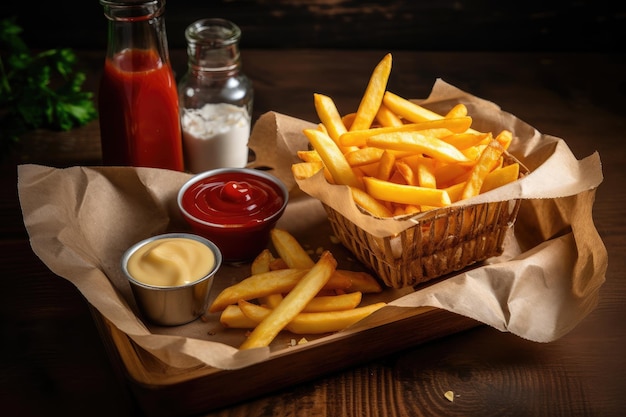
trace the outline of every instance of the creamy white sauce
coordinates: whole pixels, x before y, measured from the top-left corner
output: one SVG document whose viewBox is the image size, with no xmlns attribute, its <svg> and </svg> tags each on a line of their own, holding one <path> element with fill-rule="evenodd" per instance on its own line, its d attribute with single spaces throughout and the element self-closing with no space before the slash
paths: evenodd
<svg viewBox="0 0 626 417">
<path fill-rule="evenodd" d="M 246 166 L 248 161 L 248 141 L 250 133 L 250 117 L 245 108 L 238 107 L 230 104 L 220 103 L 216 104 L 207 104 L 199 109 L 184 109 L 181 120 L 182 127 L 186 169 L 193 173 L 198 173 L 212 169 L 221 168 L 241 168 Z"/>
</svg>

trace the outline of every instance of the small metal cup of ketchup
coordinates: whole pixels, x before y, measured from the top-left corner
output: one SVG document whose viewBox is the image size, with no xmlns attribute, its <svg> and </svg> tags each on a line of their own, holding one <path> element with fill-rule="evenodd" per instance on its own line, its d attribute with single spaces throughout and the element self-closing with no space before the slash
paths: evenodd
<svg viewBox="0 0 626 417">
<path fill-rule="evenodd" d="M 285 185 L 276 177 L 266 172 L 249 168 L 221 168 L 208 171 L 195 175 L 183 185 L 179 191 L 177 200 L 181 213 L 194 232 L 214 242 L 221 252 L 225 262 L 244 262 L 252 259 L 268 246 L 270 238 L 270 232 L 284 212 L 288 201 L 288 191 Z"/>
<path fill-rule="evenodd" d="M 167 233 L 145 239 L 128 248 L 122 258 L 121 267 L 130 284 L 138 308 L 145 318 L 157 325 L 174 326 L 188 323 L 196 319 L 206 312 L 213 280 L 221 265 L 222 259 L 220 251 L 214 243 L 198 235 L 187 233 Z"/>
</svg>

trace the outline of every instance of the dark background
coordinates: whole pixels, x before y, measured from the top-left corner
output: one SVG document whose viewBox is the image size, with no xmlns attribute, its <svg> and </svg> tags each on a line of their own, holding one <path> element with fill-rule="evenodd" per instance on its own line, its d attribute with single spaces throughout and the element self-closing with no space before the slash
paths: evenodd
<svg viewBox="0 0 626 417">
<path fill-rule="evenodd" d="M 582 0 L 575 1 L 429 0 L 395 0 L 372 2 L 352 0 L 311 0 L 301 1 L 273 0 L 168 0 L 165 17 L 170 48 L 184 48 L 184 28 L 198 18 L 219 17 L 229 19 L 239 25 L 243 31 L 242 48 L 334 48 L 437 51 L 483 51 L 610 52 L 623 53 L 624 49 L 621 39 L 625 36 L 626 8 L 623 2 L 594 1 Z M 15 17 L 24 30 L 23 36 L 29 46 L 35 48 L 72 47 L 78 49 L 104 47 L 106 43 L 106 23 L 99 0 L 23 1 L 7 0 L 0 9 L 0 17 Z"/>
</svg>

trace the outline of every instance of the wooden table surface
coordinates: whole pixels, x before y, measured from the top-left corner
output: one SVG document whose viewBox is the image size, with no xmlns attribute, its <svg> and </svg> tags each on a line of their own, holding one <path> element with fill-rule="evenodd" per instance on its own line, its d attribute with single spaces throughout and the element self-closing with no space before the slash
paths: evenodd
<svg viewBox="0 0 626 417">
<path fill-rule="evenodd" d="M 562 137 L 579 159 L 599 151 L 605 178 L 598 191 L 593 217 L 609 253 L 608 271 L 598 307 L 572 331 L 557 341 L 541 345 L 483 326 L 392 354 L 294 386 L 205 414 L 209 416 L 327 415 L 366 416 L 515 416 L 626 416 L 626 354 L 626 301 L 625 144 L 626 62 L 624 55 L 442 52 L 391 51 L 395 59 L 389 89 L 405 97 L 424 98 L 438 77 L 470 93 L 493 101 L 544 133 Z M 16 164 L 35 163 L 61 167 L 100 164 L 98 122 L 65 133 L 35 131 L 22 139 L 23 148 L 15 158 L 2 164 L 0 174 L 0 278 L 4 284 L 0 296 L 0 414 L 19 416 L 63 415 L 68 416 L 140 416 L 123 378 L 110 361 L 85 300 L 69 282 L 52 274 L 30 250 L 16 192 Z M 340 109 L 355 109 L 373 67 L 386 51 L 292 50 L 244 50 L 244 71 L 253 79 L 256 95 L 254 117 L 271 110 L 314 121 L 313 92 L 332 95 Z M 95 91 L 103 60 L 103 51 L 81 51 L 81 62 L 88 73 L 86 88 Z M 179 76 L 185 69 L 185 51 L 172 51 L 172 63 Z M 453 403 L 443 397 L 448 389 L 456 394 Z"/>
</svg>

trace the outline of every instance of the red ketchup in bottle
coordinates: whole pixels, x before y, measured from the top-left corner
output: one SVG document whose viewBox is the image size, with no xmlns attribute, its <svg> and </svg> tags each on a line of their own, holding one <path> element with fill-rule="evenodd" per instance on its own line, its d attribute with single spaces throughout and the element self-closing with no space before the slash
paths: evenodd
<svg viewBox="0 0 626 417">
<path fill-rule="evenodd" d="M 99 102 L 101 137 L 103 160 L 104 165 L 114 165 L 165 168 L 180 171 L 184 170 L 177 89 L 171 68 L 168 63 L 162 61 L 155 50 L 126 49 L 106 59 L 99 94 Z"/>
</svg>

